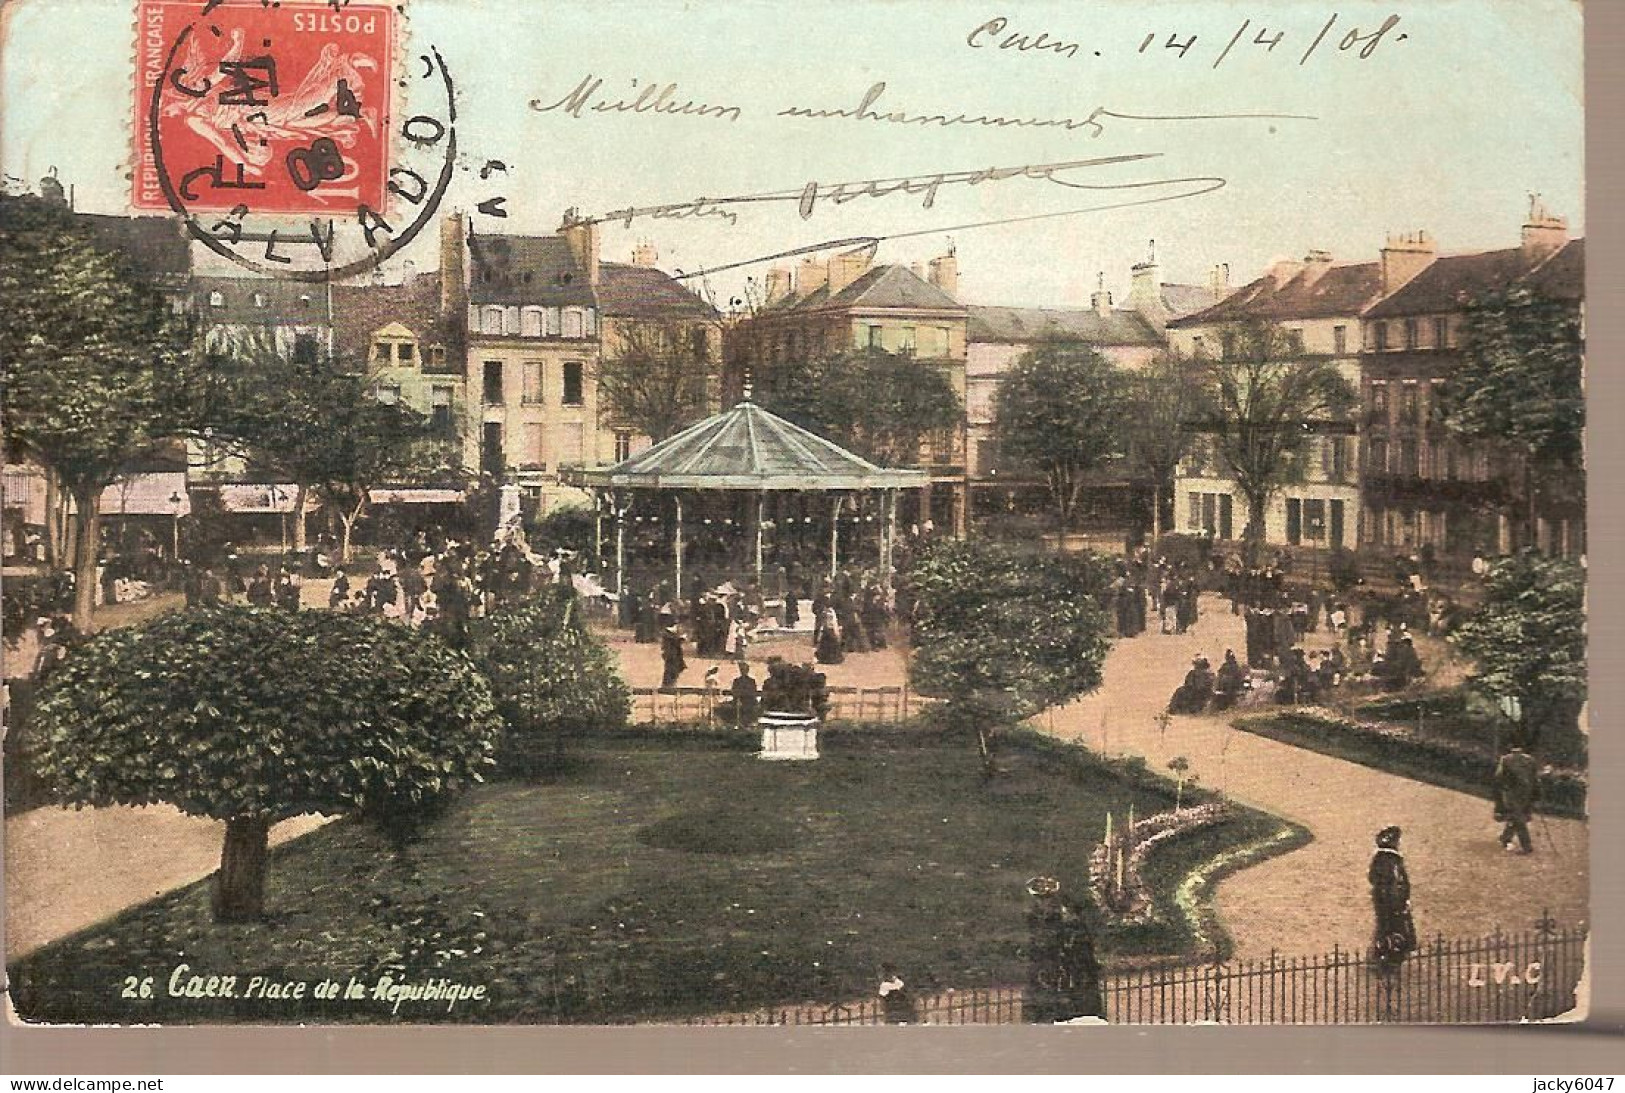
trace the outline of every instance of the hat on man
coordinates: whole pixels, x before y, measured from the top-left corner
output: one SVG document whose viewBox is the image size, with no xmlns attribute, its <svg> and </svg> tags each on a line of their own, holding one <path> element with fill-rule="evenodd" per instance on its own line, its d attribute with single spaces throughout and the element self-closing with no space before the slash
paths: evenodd
<svg viewBox="0 0 1625 1093">
<path fill-rule="evenodd" d="M 1390 849 L 1397 848 L 1401 835 L 1401 829 L 1397 826 L 1390 826 L 1381 830 L 1376 837 L 1376 843 L 1378 847 Z"/>
</svg>

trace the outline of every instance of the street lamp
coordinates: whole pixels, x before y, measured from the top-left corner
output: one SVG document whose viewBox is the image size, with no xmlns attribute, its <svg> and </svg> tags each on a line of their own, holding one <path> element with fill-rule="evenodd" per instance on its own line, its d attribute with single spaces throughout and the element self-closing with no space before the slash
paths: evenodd
<svg viewBox="0 0 1625 1093">
<path fill-rule="evenodd" d="M 180 560 L 179 539 L 179 521 L 183 499 L 179 491 L 174 491 L 168 500 L 172 510 L 172 558 L 178 564 Z"/>
</svg>

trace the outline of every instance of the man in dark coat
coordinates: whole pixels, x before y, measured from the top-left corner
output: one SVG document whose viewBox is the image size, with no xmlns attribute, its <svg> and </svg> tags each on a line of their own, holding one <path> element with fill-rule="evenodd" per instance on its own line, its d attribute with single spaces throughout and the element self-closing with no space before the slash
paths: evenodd
<svg viewBox="0 0 1625 1093">
<path fill-rule="evenodd" d="M 1081 1017 L 1104 1017 L 1100 970 L 1084 910 L 1062 893 L 1056 878 L 1040 876 L 1029 882 L 1027 891 L 1033 898 L 1027 914 L 1029 933 L 1029 984 L 1022 1004 L 1026 1023 L 1053 1023 Z"/>
<path fill-rule="evenodd" d="M 751 675 L 749 662 L 742 660 L 737 663 L 738 674 L 730 687 L 737 727 L 748 729 L 753 727 L 757 724 L 759 703 L 757 683 Z"/>
<path fill-rule="evenodd" d="M 1495 818 L 1505 824 L 1498 839 L 1505 850 L 1512 851 L 1512 839 L 1516 837 L 1521 853 L 1528 854 L 1534 850 L 1527 825 L 1532 815 L 1538 787 L 1538 770 L 1534 759 L 1520 742 L 1515 742 L 1498 763 L 1494 777 L 1495 803 Z"/>
<path fill-rule="evenodd" d="M 1213 693 L 1215 681 L 1209 662 L 1205 657 L 1198 655 L 1180 687 L 1175 692 L 1169 704 L 1168 711 L 1175 714 L 1198 714 L 1204 711 Z"/>
<path fill-rule="evenodd" d="M 1380 831 L 1376 838 L 1377 848 L 1368 870 L 1376 922 L 1372 956 L 1379 970 L 1386 973 L 1396 972 L 1407 956 L 1416 946 L 1416 934 L 1410 906 L 1411 889 L 1406 868 L 1398 849 L 1402 830 L 1391 826 Z"/>
</svg>

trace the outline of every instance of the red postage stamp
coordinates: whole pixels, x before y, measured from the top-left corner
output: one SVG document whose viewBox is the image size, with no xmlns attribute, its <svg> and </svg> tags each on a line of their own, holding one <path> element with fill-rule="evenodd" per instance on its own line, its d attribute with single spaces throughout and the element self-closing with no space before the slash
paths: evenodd
<svg viewBox="0 0 1625 1093">
<path fill-rule="evenodd" d="M 382 209 L 390 165 L 389 102 L 394 81 L 396 10 L 380 4 L 246 0 L 139 0 L 135 103 L 137 168 L 133 180 L 133 205 L 137 210 L 224 211 L 246 207 L 262 215 L 322 215 L 363 205 Z"/>
</svg>

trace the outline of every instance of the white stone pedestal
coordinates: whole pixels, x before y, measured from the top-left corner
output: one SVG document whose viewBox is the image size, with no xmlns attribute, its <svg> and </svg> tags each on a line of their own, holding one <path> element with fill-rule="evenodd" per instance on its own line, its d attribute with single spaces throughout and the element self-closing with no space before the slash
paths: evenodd
<svg viewBox="0 0 1625 1093">
<path fill-rule="evenodd" d="M 762 731 L 761 750 L 758 757 L 764 760 L 814 760 L 819 758 L 818 743 L 819 720 L 814 716 L 771 712 L 767 712 L 760 717 L 758 724 Z"/>
</svg>

